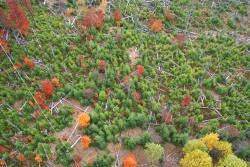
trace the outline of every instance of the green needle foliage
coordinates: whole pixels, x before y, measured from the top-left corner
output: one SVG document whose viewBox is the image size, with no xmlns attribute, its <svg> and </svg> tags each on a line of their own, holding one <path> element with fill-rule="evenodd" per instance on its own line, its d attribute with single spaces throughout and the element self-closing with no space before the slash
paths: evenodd
<svg viewBox="0 0 250 167">
<path fill-rule="evenodd" d="M 144 147 L 146 147 L 144 151 L 145 155 L 149 161 L 150 162 L 154 163 L 155 162 L 159 161 L 162 157 L 163 159 L 164 150 L 162 146 L 158 144 L 153 143 L 149 143 Z"/>
</svg>

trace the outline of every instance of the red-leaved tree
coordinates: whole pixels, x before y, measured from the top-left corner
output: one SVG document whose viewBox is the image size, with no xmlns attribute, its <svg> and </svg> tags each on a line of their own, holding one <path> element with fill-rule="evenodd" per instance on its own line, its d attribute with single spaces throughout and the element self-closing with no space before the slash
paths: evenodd
<svg viewBox="0 0 250 167">
<path fill-rule="evenodd" d="M 53 92 L 54 90 L 52 82 L 49 80 L 46 80 L 42 81 L 41 85 L 41 89 L 45 94 L 48 98 L 49 97 L 53 95 Z"/>
<path fill-rule="evenodd" d="M 35 91 L 34 98 L 36 103 L 43 109 L 49 110 L 47 109 L 49 109 L 47 105 L 46 106 L 46 101 L 43 93 L 38 91 L 36 93 Z"/>
<path fill-rule="evenodd" d="M 144 71 L 144 67 L 141 65 L 137 65 L 136 70 L 137 75 L 140 77 L 143 75 Z"/>
<path fill-rule="evenodd" d="M 84 17 L 83 22 L 83 26 L 87 28 L 93 27 L 97 28 L 101 28 L 103 26 L 104 22 L 104 14 L 102 10 L 90 9 L 86 14 Z"/>
<path fill-rule="evenodd" d="M 16 29 L 21 33 L 25 35 L 28 33 L 29 29 L 29 22 L 25 15 L 25 13 L 22 9 L 16 2 L 15 0 L 7 0 L 7 5 L 9 9 L 8 15 L 10 16 L 8 17 L 7 18 L 7 23 L 10 18 L 11 22 L 11 27 L 15 28 Z"/>
<path fill-rule="evenodd" d="M 120 22 L 122 18 L 122 14 L 120 10 L 118 9 L 114 11 L 112 15 L 113 15 L 113 17 L 116 22 Z"/>
<path fill-rule="evenodd" d="M 184 107 L 188 106 L 191 102 L 192 99 L 191 96 L 187 95 L 185 96 L 184 96 L 181 102 L 181 106 Z"/>
</svg>

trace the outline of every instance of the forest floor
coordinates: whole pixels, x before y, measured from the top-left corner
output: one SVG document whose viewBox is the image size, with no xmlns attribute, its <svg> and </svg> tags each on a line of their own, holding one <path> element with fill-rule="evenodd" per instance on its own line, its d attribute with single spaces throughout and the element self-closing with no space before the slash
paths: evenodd
<svg viewBox="0 0 250 167">
<path fill-rule="evenodd" d="M 231 142 L 235 154 L 246 161 L 250 161 L 249 157 L 240 155 L 241 150 L 245 147 L 250 149 L 250 17 L 250 5 L 248 1 L 242 0 L 219 1 L 195 0 L 179 0 L 175 1 L 163 0 L 85 0 L 40 0 L 32 2 L 34 13 L 30 13 L 25 9 L 29 23 L 29 32 L 24 35 L 18 31 L 4 27 L 0 21 L 0 56 L 3 60 L 0 64 L 0 160 L 10 166 L 45 166 L 58 167 L 94 164 L 98 167 L 98 162 L 105 164 L 108 158 L 101 155 L 108 155 L 112 157 L 112 167 L 121 167 L 125 156 L 132 154 L 136 156 L 138 167 L 180 167 L 179 161 L 184 155 L 182 148 L 188 140 L 199 138 L 211 132 L 218 133 L 221 139 Z M 162 160 L 151 163 L 145 155 L 145 141 L 160 144 L 164 150 Z M 84 127 L 79 126 L 79 118 L 82 113 L 86 113 L 90 118 L 88 126 Z M 87 149 L 83 149 L 81 139 L 84 134 L 91 138 L 91 142 Z M 114 10 L 121 10 L 121 20 L 115 21 Z M 52 83 L 50 95 L 46 94 L 45 82 Z M 85 26 L 95 19 L 99 21 L 96 28 Z M 8 48 L 2 47 L 1 38 L 8 41 Z M 37 163 L 36 155 L 42 156 L 42 162 Z M 6 7 L 5 2 L 0 2 L 1 9 Z M 75 157 L 81 160 L 79 164 Z M 102 11 L 96 13 L 92 11 Z"/>
</svg>

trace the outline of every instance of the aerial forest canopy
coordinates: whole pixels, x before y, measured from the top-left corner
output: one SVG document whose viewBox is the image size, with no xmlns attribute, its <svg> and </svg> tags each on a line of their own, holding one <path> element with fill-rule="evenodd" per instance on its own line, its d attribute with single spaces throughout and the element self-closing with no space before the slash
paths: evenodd
<svg viewBox="0 0 250 167">
<path fill-rule="evenodd" d="M 246 167 L 250 165 L 250 2 L 246 0 L 205 0 L 201 1 L 193 0 L 5 0 L 0 2 L 0 167 L 145 167 Z"/>
</svg>

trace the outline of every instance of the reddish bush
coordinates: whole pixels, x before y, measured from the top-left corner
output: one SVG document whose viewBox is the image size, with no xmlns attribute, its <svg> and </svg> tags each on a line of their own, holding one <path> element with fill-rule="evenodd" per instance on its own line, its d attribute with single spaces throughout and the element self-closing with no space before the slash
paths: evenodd
<svg viewBox="0 0 250 167">
<path fill-rule="evenodd" d="M 0 53 L 4 51 L 7 52 L 9 51 L 8 43 L 5 39 L 5 33 L 6 33 L 4 29 L 0 29 Z M 1 23 L 1 19 L 0 17 L 0 21 Z"/>
<path fill-rule="evenodd" d="M 30 59 L 28 57 L 24 57 L 23 61 L 24 65 L 28 66 L 29 69 L 33 69 L 35 66 L 34 62 Z"/>
<path fill-rule="evenodd" d="M 0 166 L 7 166 L 6 163 L 7 162 L 3 159 L 0 159 Z"/>
<path fill-rule="evenodd" d="M 102 10 L 90 9 L 86 14 L 83 20 L 83 26 L 87 28 L 93 27 L 97 28 L 101 28 L 103 26 L 104 22 L 104 14 Z"/>
<path fill-rule="evenodd" d="M 9 48 L 8 43 L 7 41 L 1 38 L 0 39 L 0 53 L 6 51 L 4 52 L 9 52 Z"/>
<path fill-rule="evenodd" d="M 94 38 L 94 36 L 88 33 L 86 36 L 86 40 L 89 41 L 93 40 Z"/>
<path fill-rule="evenodd" d="M 177 45 L 181 47 L 185 44 L 186 40 L 186 36 L 184 34 L 180 33 L 176 35 L 173 39 L 173 43 L 176 45 Z"/>
<path fill-rule="evenodd" d="M 74 156 L 74 160 L 75 162 L 80 163 L 82 161 L 81 157 L 77 154 L 75 155 Z"/>
<path fill-rule="evenodd" d="M 163 25 L 162 21 L 154 18 L 155 17 L 150 17 L 148 21 L 148 25 L 149 29 L 153 32 L 159 32 L 163 31 Z"/>
<path fill-rule="evenodd" d="M 175 16 L 170 12 L 172 11 L 166 10 L 165 12 L 165 16 L 167 20 L 171 23 L 173 23 L 175 20 Z"/>
<path fill-rule="evenodd" d="M 5 30 L 4 29 L 0 29 L 0 38 L 4 38 Z"/>
<path fill-rule="evenodd" d="M 42 81 L 41 85 L 41 89 L 45 94 L 45 95 L 49 97 L 53 95 L 53 92 L 54 90 L 52 82 L 49 80 L 46 80 Z"/>
<path fill-rule="evenodd" d="M 19 153 L 18 154 L 16 157 L 18 161 L 19 160 L 21 162 L 22 162 L 26 161 L 26 159 L 24 155 L 25 154 Z"/>
<path fill-rule="evenodd" d="M 11 28 L 12 26 L 12 22 L 8 14 L 4 9 L 0 8 L 0 21 L 5 27 L 6 28 Z"/>
<path fill-rule="evenodd" d="M 171 112 L 167 111 L 163 113 L 163 118 L 164 122 L 168 124 L 173 122 L 173 116 Z"/>
<path fill-rule="evenodd" d="M 191 96 L 187 95 L 185 96 L 184 96 L 181 102 L 181 106 L 184 107 L 188 106 L 191 102 L 192 99 Z"/>
<path fill-rule="evenodd" d="M 137 75 L 140 77 L 144 74 L 144 67 L 141 65 L 137 65 L 136 70 Z"/>
<path fill-rule="evenodd" d="M 122 18 L 122 14 L 120 10 L 118 9 L 114 11 L 112 15 L 113 15 L 113 17 L 116 22 L 120 22 Z"/>
<path fill-rule="evenodd" d="M 8 151 L 8 149 L 0 145 L 0 153 L 3 153 Z"/>
<path fill-rule="evenodd" d="M 16 64 L 14 64 L 13 68 L 16 70 L 22 68 L 22 64 L 18 63 Z"/>
<path fill-rule="evenodd" d="M 124 76 L 123 81 L 124 85 L 130 85 L 131 81 L 131 79 L 129 75 L 125 75 L 127 76 Z"/>
<path fill-rule="evenodd" d="M 26 17 L 24 12 L 21 7 L 17 4 L 15 0 L 7 0 L 7 4 L 9 8 L 9 17 L 8 17 L 11 21 L 11 23 L 12 27 L 17 29 L 21 33 L 25 35 L 28 33 L 29 27 L 29 22 Z"/>
<path fill-rule="evenodd" d="M 105 73 L 106 66 L 107 66 L 105 61 L 104 60 L 100 60 L 98 63 L 98 66 L 99 72 L 104 73 Z"/>
<path fill-rule="evenodd" d="M 139 102 L 141 99 L 141 94 L 140 93 L 136 91 L 137 92 L 133 92 L 132 94 L 133 98 L 136 102 Z"/>
<path fill-rule="evenodd" d="M 39 92 L 35 92 L 34 96 L 35 100 L 36 101 L 38 105 L 45 104 L 45 98 L 43 94 L 44 93 L 37 91 Z"/>
<path fill-rule="evenodd" d="M 82 161 L 81 157 L 77 154 L 75 155 L 74 156 L 74 167 L 81 167 L 81 161 Z"/>
</svg>

